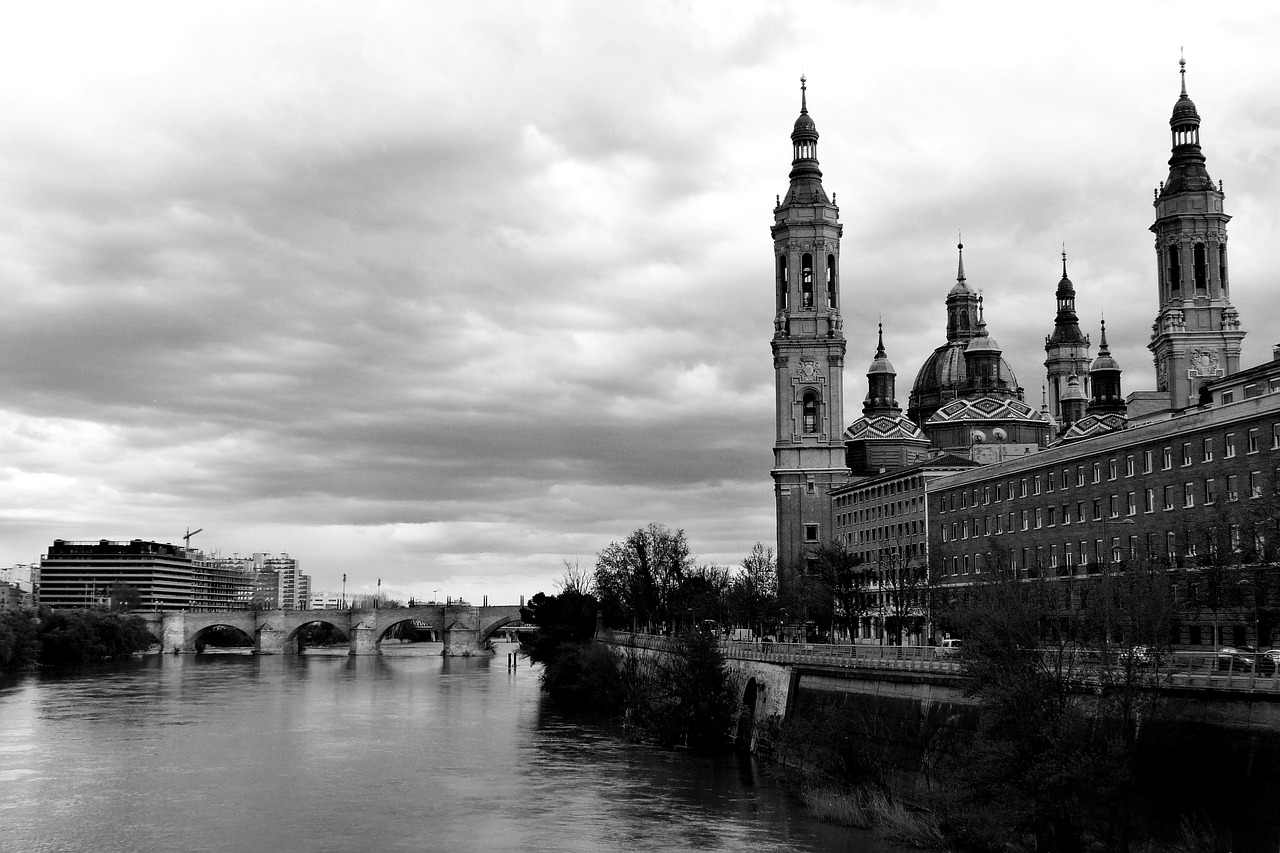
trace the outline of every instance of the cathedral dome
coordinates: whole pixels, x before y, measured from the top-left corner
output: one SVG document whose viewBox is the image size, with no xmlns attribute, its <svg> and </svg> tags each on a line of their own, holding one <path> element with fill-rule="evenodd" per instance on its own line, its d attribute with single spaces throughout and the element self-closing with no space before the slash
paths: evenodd
<svg viewBox="0 0 1280 853">
<path fill-rule="evenodd" d="M 918 421 L 926 419 L 945 402 L 962 396 L 969 378 L 966 366 L 965 353 L 972 340 L 960 340 L 949 342 L 935 349 L 922 366 L 915 379 L 909 400 L 909 416 Z M 1012 369 L 1002 356 L 998 362 L 997 374 L 994 378 L 996 386 L 1014 392 L 1019 386 Z"/>
</svg>

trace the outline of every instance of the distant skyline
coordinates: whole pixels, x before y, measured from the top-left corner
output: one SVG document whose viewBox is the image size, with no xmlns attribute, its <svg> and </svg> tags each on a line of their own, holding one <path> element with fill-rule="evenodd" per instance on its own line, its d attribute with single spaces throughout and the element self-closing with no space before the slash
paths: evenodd
<svg viewBox="0 0 1280 853">
<path fill-rule="evenodd" d="M 1037 407 L 1064 243 L 1082 327 L 1096 345 L 1102 315 L 1126 393 L 1156 385 L 1147 343 L 1156 309 L 1151 193 L 1166 176 L 1181 51 L 1210 175 L 1225 184 L 1233 302 L 1247 331 L 1242 366 L 1267 360 L 1280 333 L 1273 253 L 1280 244 L 1280 12 L 1269 4 L 1079 3 L 1058 10 L 1020 3 L 779 3 L 191 4 L 47 3 L 6 8 L 0 35 L 0 285 L 0 565 L 35 562 L 54 539 L 149 539 L 179 544 L 186 529 L 204 528 L 191 546 L 222 553 L 289 552 L 320 590 L 382 591 L 394 597 L 458 596 L 504 604 L 554 587 L 565 560 L 592 567 L 597 551 L 653 520 L 685 531 L 699 563 L 735 566 L 758 540 L 772 546 L 772 206 L 786 186 L 803 72 L 826 186 L 841 205 L 846 421 L 859 416 L 879 320 L 904 410 L 917 368 L 944 337 L 944 298 L 955 278 L 957 234 L 963 233 L 967 282 L 984 293 L 987 326 Z"/>
</svg>

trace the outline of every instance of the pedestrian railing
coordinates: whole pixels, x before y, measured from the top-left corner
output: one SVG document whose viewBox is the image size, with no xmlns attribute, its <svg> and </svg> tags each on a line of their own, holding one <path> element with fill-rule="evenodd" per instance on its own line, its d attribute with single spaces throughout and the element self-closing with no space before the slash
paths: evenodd
<svg viewBox="0 0 1280 853">
<path fill-rule="evenodd" d="M 885 646 L 866 644 L 763 643 L 759 641 L 719 640 L 722 653 L 729 659 L 782 664 L 826 666 L 854 669 L 890 670 L 955 675 L 964 674 L 958 653 L 933 646 Z M 1280 694 L 1280 671 L 1240 671 L 1223 668 L 1218 655 L 1204 652 L 1174 652 L 1169 656 L 1141 665 L 1137 682 L 1163 687 L 1269 693 Z M 672 650 L 677 642 L 668 636 L 623 632 L 604 632 L 599 639 L 619 645 L 658 651 Z M 1101 673 L 1081 668 L 1081 685 L 1102 687 L 1123 682 L 1119 672 Z"/>
</svg>

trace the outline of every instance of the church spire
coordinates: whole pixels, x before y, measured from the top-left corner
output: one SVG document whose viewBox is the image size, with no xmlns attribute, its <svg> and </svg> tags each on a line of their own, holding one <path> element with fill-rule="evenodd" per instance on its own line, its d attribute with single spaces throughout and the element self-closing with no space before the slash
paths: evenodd
<svg viewBox="0 0 1280 853">
<path fill-rule="evenodd" d="M 869 418 L 879 416 L 897 416 L 901 414 L 901 410 L 896 401 L 896 371 L 887 358 L 883 340 L 883 323 L 878 324 L 878 342 L 876 351 L 867 373 L 868 392 L 863 405 L 863 415 Z"/>
<path fill-rule="evenodd" d="M 1110 413 L 1125 414 L 1127 410 L 1126 402 L 1121 392 L 1121 369 L 1118 363 L 1112 356 L 1108 347 L 1105 326 L 1105 319 L 1101 319 L 1101 326 L 1099 352 L 1090 369 L 1090 376 L 1093 392 L 1091 401 L 1088 406 L 1088 414 L 1101 414 Z"/>
<path fill-rule="evenodd" d="M 1068 275 L 1067 256 L 1064 245 L 1062 251 L 1062 276 L 1057 284 L 1056 295 L 1056 312 L 1053 332 L 1045 338 L 1046 359 L 1045 363 L 1050 412 L 1061 422 L 1063 416 L 1061 402 L 1071 376 L 1085 373 L 1083 392 L 1087 393 L 1087 371 L 1089 364 L 1088 350 L 1091 340 L 1081 331 L 1076 310 L 1074 285 Z"/>
<path fill-rule="evenodd" d="M 817 149 L 819 136 L 816 125 L 807 108 L 807 78 L 801 76 L 801 111 L 795 122 L 791 136 L 793 147 L 793 158 L 789 189 L 782 202 L 783 206 L 795 204 L 831 203 L 822 185 L 822 173 L 819 167 Z"/>
<path fill-rule="evenodd" d="M 947 312 L 947 340 L 950 342 L 971 339 L 974 335 L 978 318 L 978 297 L 967 284 L 963 260 L 963 242 L 958 242 L 957 247 L 958 256 L 956 284 L 951 288 L 946 300 Z"/>
</svg>

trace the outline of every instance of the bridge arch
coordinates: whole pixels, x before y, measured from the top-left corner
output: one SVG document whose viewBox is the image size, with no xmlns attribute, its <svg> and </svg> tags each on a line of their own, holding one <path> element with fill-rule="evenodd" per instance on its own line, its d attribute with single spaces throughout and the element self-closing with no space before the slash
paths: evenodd
<svg viewBox="0 0 1280 853">
<path fill-rule="evenodd" d="M 257 636 L 245 630 L 244 626 L 227 623 L 211 623 L 203 626 L 190 632 L 188 643 L 198 654 L 203 652 L 209 635 L 213 632 L 223 629 L 228 629 L 243 638 L 244 642 L 240 643 L 238 647 L 252 647 L 256 645 Z"/>
<path fill-rule="evenodd" d="M 344 626 L 340 620 L 322 617 L 298 622 L 286 634 L 284 640 L 284 648 L 291 648 L 301 652 L 311 644 L 300 636 L 307 627 L 314 625 L 323 625 L 332 628 L 333 644 L 350 644 L 349 626 Z M 300 611 L 305 615 L 309 611 Z"/>
</svg>

